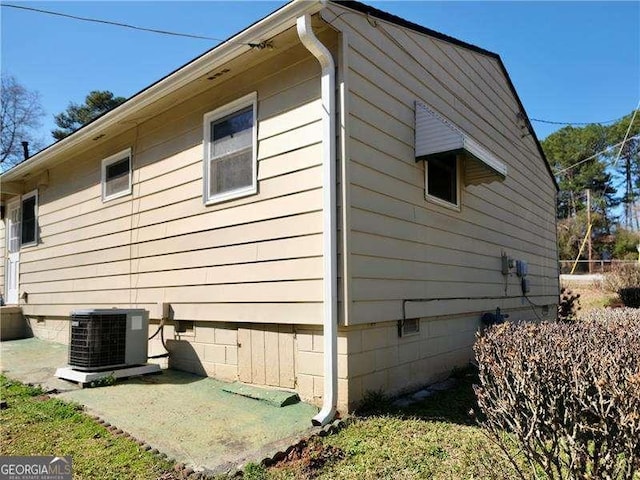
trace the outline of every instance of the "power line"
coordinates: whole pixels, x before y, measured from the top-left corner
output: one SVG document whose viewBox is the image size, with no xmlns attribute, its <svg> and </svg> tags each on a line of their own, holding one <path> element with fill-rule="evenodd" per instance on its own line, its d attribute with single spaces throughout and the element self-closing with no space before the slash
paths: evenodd
<svg viewBox="0 0 640 480">
<path fill-rule="evenodd" d="M 106 20 L 78 16 L 30 7 L 3 3 L 1 6 L 11 8 L 23 10 L 57 16 L 83 21 L 109 25 L 160 34 L 174 36 L 205 40 L 210 40 L 218 42 L 222 42 L 226 40 L 205 36 L 183 33 L 169 31 L 142 27 L 124 23 Z M 252 47 L 259 48 L 264 47 L 264 43 L 255 43 L 235 42 Z"/>
<path fill-rule="evenodd" d="M 605 121 L 595 122 L 564 122 L 547 120 L 541 119 L 531 118 L 528 120 L 536 122 L 548 124 L 559 125 L 583 125 L 600 124 L 604 124 L 613 123 L 619 121 L 625 117 L 620 117 L 615 119 Z"/>
<path fill-rule="evenodd" d="M 593 155 L 562 169 L 555 172 L 555 175 L 559 175 L 580 165 L 599 156 L 604 153 L 615 147 L 620 146 L 627 142 L 632 141 L 630 140 L 640 139 L 640 134 L 627 138 L 621 142 L 609 146 L 603 150 Z"/>
<path fill-rule="evenodd" d="M 623 148 L 624 143 L 626 143 L 626 140 L 630 132 L 637 113 L 640 108 L 640 101 L 639 101 L 637 106 L 630 121 L 628 128 L 623 139 L 623 141 L 621 145 L 615 160 L 613 163 L 614 167 L 616 165 L 621 155 Z"/>
</svg>

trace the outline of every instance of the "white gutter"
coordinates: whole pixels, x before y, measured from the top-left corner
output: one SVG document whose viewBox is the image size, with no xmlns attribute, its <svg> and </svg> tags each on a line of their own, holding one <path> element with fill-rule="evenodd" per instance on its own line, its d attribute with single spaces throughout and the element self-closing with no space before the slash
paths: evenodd
<svg viewBox="0 0 640 480">
<path fill-rule="evenodd" d="M 24 175 L 56 158 L 63 159 L 64 153 L 81 143 L 90 141 L 106 129 L 124 121 L 133 116 L 141 109 L 148 106 L 176 90 L 205 75 L 252 48 L 247 43 L 257 43 L 269 39 L 291 27 L 297 18 L 305 14 L 313 14 L 322 9 L 324 5 L 320 0 L 297 0 L 288 4 L 234 36 L 172 73 L 138 93 L 118 107 L 64 139 L 36 154 L 26 161 L 0 175 L 0 180 L 7 182 L 21 179 Z"/>
<path fill-rule="evenodd" d="M 323 136 L 322 145 L 323 169 L 323 269 L 324 273 L 323 290 L 324 381 L 323 406 L 321 410 L 312 420 L 312 424 L 322 426 L 332 421 L 336 411 L 337 393 L 337 262 L 336 188 L 336 138 L 335 115 L 335 65 L 331 54 L 313 33 L 310 15 L 306 14 L 297 19 L 297 29 L 301 42 L 318 60 L 322 68 L 321 87 Z"/>
</svg>

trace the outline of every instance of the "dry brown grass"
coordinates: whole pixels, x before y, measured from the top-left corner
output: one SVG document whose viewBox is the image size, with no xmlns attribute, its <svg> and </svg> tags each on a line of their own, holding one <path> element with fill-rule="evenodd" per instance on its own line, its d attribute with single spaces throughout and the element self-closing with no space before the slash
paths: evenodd
<svg viewBox="0 0 640 480">
<path fill-rule="evenodd" d="M 571 290 L 576 293 L 580 294 L 580 305 L 581 309 L 578 313 L 578 318 L 587 313 L 594 310 L 609 306 L 617 306 L 622 305 L 617 294 L 608 291 L 604 289 L 600 282 L 571 282 L 563 281 L 562 286 Z"/>
</svg>

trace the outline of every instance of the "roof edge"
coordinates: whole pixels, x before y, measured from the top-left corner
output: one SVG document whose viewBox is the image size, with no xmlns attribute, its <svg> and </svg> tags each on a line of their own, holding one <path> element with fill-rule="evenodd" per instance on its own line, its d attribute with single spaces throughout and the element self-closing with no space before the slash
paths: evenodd
<svg viewBox="0 0 640 480">
<path fill-rule="evenodd" d="M 504 64 L 499 54 L 495 53 L 472 44 L 431 29 L 355 0 L 332 0 L 330 2 L 342 7 L 351 9 L 364 14 L 369 14 L 381 19 L 400 26 L 470 50 L 493 58 L 498 61 L 499 67 L 507 81 L 508 86 L 517 103 L 519 108 L 524 116 L 527 129 L 529 133 L 532 137 L 539 154 L 544 162 L 547 170 L 557 191 L 559 191 L 559 185 L 554 175 L 549 162 L 544 152 L 530 121 L 526 111 Z"/>
<path fill-rule="evenodd" d="M 523 115 L 527 129 L 531 136 L 539 153 L 545 164 L 547 170 L 552 180 L 557 193 L 560 191 L 560 187 L 545 153 L 532 125 L 528 115 L 508 72 L 500 56 L 498 54 L 497 59 L 499 66 L 518 105 Z"/>
<path fill-rule="evenodd" d="M 329 0 L 335 4 L 344 7 L 366 14 L 370 14 L 380 19 L 433 37 L 474 51 L 489 56 L 498 57 L 498 54 L 459 39 L 410 21 L 403 18 L 379 9 L 356 0 Z"/>
<path fill-rule="evenodd" d="M 0 181 L 15 181 L 32 170 L 37 169 L 55 156 L 60 155 L 71 148 L 94 137 L 101 130 L 120 122 L 139 109 L 172 92 L 252 48 L 246 43 L 254 43 L 257 38 L 267 39 L 295 25 L 296 20 L 300 15 L 316 13 L 324 8 L 325 0 L 295 0 L 280 8 L 190 61 L 133 95 L 120 105 L 96 118 L 67 137 L 49 146 L 10 169 L 0 174 Z"/>
</svg>

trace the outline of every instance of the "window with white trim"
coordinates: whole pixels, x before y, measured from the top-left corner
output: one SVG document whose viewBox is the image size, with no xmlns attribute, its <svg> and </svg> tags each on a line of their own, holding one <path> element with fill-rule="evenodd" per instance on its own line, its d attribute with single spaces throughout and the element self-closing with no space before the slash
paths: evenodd
<svg viewBox="0 0 640 480">
<path fill-rule="evenodd" d="M 448 207 L 459 208 L 460 204 L 460 157 L 453 153 L 445 155 L 429 157 L 425 162 L 425 170 L 426 198 L 435 202 Z"/>
<path fill-rule="evenodd" d="M 107 158 L 102 161 L 102 196 L 103 202 L 131 194 L 132 190 L 131 149 L 127 149 Z"/>
<path fill-rule="evenodd" d="M 21 225 L 20 242 L 21 246 L 33 246 L 38 244 L 38 221 L 37 217 L 38 207 L 38 191 L 35 190 L 22 196 L 21 203 Z"/>
<path fill-rule="evenodd" d="M 257 127 L 256 123 L 257 95 L 255 92 L 206 114 L 204 118 L 204 199 L 206 204 L 215 203 L 253 194 L 257 192 Z"/>
</svg>

